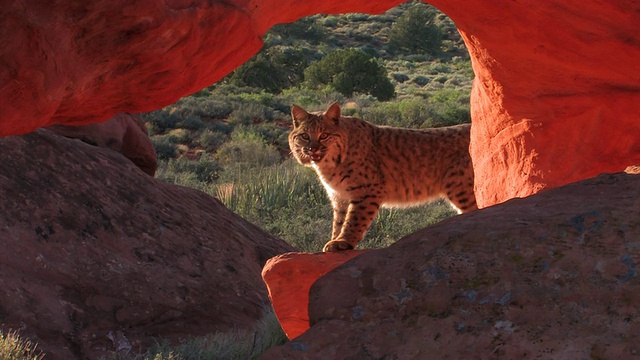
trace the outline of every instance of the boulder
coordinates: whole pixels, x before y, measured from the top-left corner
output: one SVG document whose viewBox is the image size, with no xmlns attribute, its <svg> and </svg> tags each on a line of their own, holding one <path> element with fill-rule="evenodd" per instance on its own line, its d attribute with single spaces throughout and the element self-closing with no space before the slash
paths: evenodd
<svg viewBox="0 0 640 360">
<path fill-rule="evenodd" d="M 579 359 L 628 359 L 640 356 L 640 280 L 640 175 L 608 174 L 452 218 L 403 238 L 388 248 L 370 251 L 347 261 L 314 282 L 310 287 L 309 302 L 292 305 L 308 311 L 310 328 L 291 342 L 268 351 L 260 359 L 471 359 Z M 306 267 L 296 272 L 313 272 L 323 262 L 317 258 L 303 265 L 290 255 L 285 262 L 270 264 L 271 270 L 286 273 L 291 265 Z M 290 284 L 290 289 L 306 289 L 308 284 Z"/>
<path fill-rule="evenodd" d="M 484 207 L 607 172 L 622 171 L 626 166 L 640 163 L 640 122 L 637 115 L 640 109 L 640 68 L 636 65 L 640 54 L 639 40 L 640 6 L 636 1 L 554 0 L 528 3 L 478 0 L 431 0 L 431 4 L 439 8 L 455 22 L 468 48 L 476 76 L 471 95 L 472 128 L 471 150 L 476 176 L 476 196 L 479 206 Z M 360 1 L 229 0 L 224 2 L 151 0 L 140 2 L 94 0 L 87 2 L 7 2 L 0 6 L 0 64 L 0 104 L 4 112 L 0 124 L 0 136 L 25 133 L 40 127 L 59 123 L 78 125 L 104 121 L 119 112 L 142 112 L 157 109 L 212 84 L 242 64 L 260 49 L 264 33 L 275 24 L 293 21 L 308 14 L 356 12 L 379 13 L 399 4 L 404 0 Z"/>
<path fill-rule="evenodd" d="M 269 297 L 275 313 L 285 333 L 289 339 L 293 339 L 305 332 L 309 327 L 309 319 L 307 309 L 309 298 L 309 290 L 316 280 L 343 263 L 365 252 L 366 251 L 343 251 L 345 252 L 322 253 L 286 253 L 269 259 L 262 270 L 262 276 L 268 287 Z"/>
<path fill-rule="evenodd" d="M 189 337 L 209 334 L 219 331 L 252 329 L 270 301 L 259 273 L 266 260 L 278 254 L 293 251 L 292 247 L 262 231 L 228 210 L 216 199 L 196 190 L 164 183 L 141 172 L 120 153 L 56 135 L 45 129 L 25 135 L 0 138 L 0 191 L 3 195 L 0 204 L 0 325 L 1 331 L 16 330 L 24 337 L 38 343 L 49 359 L 88 359 L 111 358 L 115 350 L 133 356 L 162 338 L 175 342 Z"/>
<path fill-rule="evenodd" d="M 121 153 L 135 164 L 139 168 L 150 176 L 154 176 L 157 166 L 157 157 L 154 146 L 150 139 L 145 125 L 138 114 L 130 114 L 120 113 L 105 122 L 85 125 L 83 126 L 71 126 L 59 124 L 45 128 L 61 136 L 78 139 L 86 143 L 97 146 L 108 148 Z"/>
<path fill-rule="evenodd" d="M 471 151 L 475 171 L 476 195 L 479 206 L 485 207 L 516 197 L 524 197 L 541 191 L 595 176 L 604 172 L 621 172 L 629 165 L 640 164 L 640 122 L 637 115 L 640 109 L 640 68 L 636 64 L 640 54 L 638 24 L 640 20 L 640 4 L 634 1 L 610 2 L 571 0 L 557 0 L 534 3 L 436 0 L 430 2 L 451 17 L 459 29 L 471 56 L 475 76 L 471 97 L 472 128 Z"/>
</svg>

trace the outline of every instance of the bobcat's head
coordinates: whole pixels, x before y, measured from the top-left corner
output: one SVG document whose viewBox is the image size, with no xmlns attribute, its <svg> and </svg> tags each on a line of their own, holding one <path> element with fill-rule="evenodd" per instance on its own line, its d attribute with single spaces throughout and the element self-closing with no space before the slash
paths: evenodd
<svg viewBox="0 0 640 360">
<path fill-rule="evenodd" d="M 291 110 L 293 121 L 293 128 L 288 138 L 291 151 L 296 160 L 303 165 L 309 166 L 313 163 L 319 163 L 328 161 L 341 162 L 341 154 L 344 152 L 346 143 L 346 132 L 340 127 L 341 115 L 340 108 L 337 102 L 330 106 L 326 112 L 322 113 L 309 113 L 297 105 L 293 105 Z"/>
</svg>

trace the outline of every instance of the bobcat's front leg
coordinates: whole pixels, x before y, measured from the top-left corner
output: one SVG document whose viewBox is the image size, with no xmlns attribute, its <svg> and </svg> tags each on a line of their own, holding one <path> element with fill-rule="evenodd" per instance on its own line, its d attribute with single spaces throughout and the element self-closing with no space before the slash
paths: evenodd
<svg viewBox="0 0 640 360">
<path fill-rule="evenodd" d="M 379 201 L 373 197 L 369 197 L 364 199 L 351 201 L 348 206 L 345 218 L 339 234 L 335 237 L 336 227 L 335 207 L 334 210 L 334 229 L 332 239 L 323 248 L 323 252 L 331 252 L 354 249 L 358 243 L 362 240 L 373 219 L 378 212 L 380 205 Z"/>
<path fill-rule="evenodd" d="M 349 202 L 336 197 L 332 199 L 333 216 L 332 233 L 331 240 L 335 240 L 340 234 L 345 220 L 349 205 Z"/>
</svg>

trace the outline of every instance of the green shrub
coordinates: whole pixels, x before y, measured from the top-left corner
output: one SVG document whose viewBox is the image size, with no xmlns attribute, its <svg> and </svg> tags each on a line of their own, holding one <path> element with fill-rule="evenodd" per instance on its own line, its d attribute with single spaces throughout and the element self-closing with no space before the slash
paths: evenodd
<svg viewBox="0 0 640 360">
<path fill-rule="evenodd" d="M 212 131 L 217 132 L 228 135 L 229 134 L 233 131 L 233 126 L 223 122 L 213 122 L 207 124 L 207 130 L 211 130 Z"/>
<path fill-rule="evenodd" d="M 465 123 L 471 123 L 471 118 L 470 109 L 467 107 L 450 107 L 442 111 L 441 114 L 439 126 L 447 126 Z"/>
<path fill-rule="evenodd" d="M 443 89 L 433 93 L 428 100 L 429 107 L 433 110 L 434 114 L 432 126 L 446 126 L 471 122 L 469 99 L 467 93 L 459 90 L 451 89 Z"/>
<path fill-rule="evenodd" d="M 176 167 L 174 162 L 170 164 L 170 160 L 158 160 L 158 167 L 155 174 L 156 178 L 167 183 L 183 186 L 202 191 L 206 193 L 211 193 L 213 185 L 211 183 L 200 181 L 195 173 L 187 170 L 181 167 Z M 190 161 L 185 159 L 182 161 Z"/>
<path fill-rule="evenodd" d="M 430 79 L 426 77 L 421 75 L 417 75 L 419 76 L 414 77 L 413 82 L 418 85 L 421 86 L 423 86 L 429 83 Z"/>
<path fill-rule="evenodd" d="M 438 54 L 442 45 L 443 34 L 439 27 L 435 24 L 435 18 L 436 12 L 433 8 L 421 3 L 416 3 L 409 8 L 391 27 L 388 40 L 388 44 L 391 50 L 398 52 L 404 51 L 413 54 Z"/>
<path fill-rule="evenodd" d="M 360 93 L 371 94 L 381 101 L 385 101 L 394 97 L 395 93 L 394 87 L 388 78 L 386 69 L 370 55 L 361 51 L 352 49 L 345 50 L 337 50 L 326 55 L 323 59 L 312 64 L 304 71 L 305 81 L 312 87 L 316 88 L 322 85 L 330 85 L 337 91 L 347 97 L 351 96 L 355 93 Z"/>
<path fill-rule="evenodd" d="M 225 168 L 232 167 L 237 167 L 244 169 L 255 167 L 262 167 L 274 165 L 280 162 L 281 158 L 279 152 L 272 146 L 267 144 L 261 139 L 257 140 L 249 139 L 232 139 L 221 146 L 216 154 L 216 158 Z"/>
<path fill-rule="evenodd" d="M 142 115 L 141 118 L 147 125 L 148 130 L 152 135 L 157 134 L 162 134 L 172 129 L 176 128 L 181 119 L 177 114 L 172 113 L 165 108 L 148 113 Z"/>
<path fill-rule="evenodd" d="M 349 13 L 345 15 L 346 19 L 351 22 L 361 22 L 366 21 L 370 19 L 371 15 L 362 13 Z"/>
<path fill-rule="evenodd" d="M 226 119 L 232 110 L 231 104 L 226 101 L 219 100 L 210 98 L 206 98 L 200 103 L 200 107 L 201 111 L 200 115 L 208 117 L 215 119 Z"/>
<path fill-rule="evenodd" d="M 224 133 L 216 131 L 208 130 L 204 130 L 200 135 L 197 141 L 198 141 L 199 145 L 209 153 L 213 153 L 226 141 L 228 137 Z"/>
<path fill-rule="evenodd" d="M 421 99 L 406 99 L 401 101 L 392 102 L 384 104 L 375 104 L 365 110 L 364 115 L 365 120 L 381 125 L 386 125 L 409 128 L 417 128 L 428 127 L 431 121 L 430 120 L 433 116 L 433 110 L 428 106 L 427 102 Z"/>
<path fill-rule="evenodd" d="M 201 117 L 194 115 L 192 115 L 187 117 L 181 121 L 180 122 L 178 126 L 184 129 L 195 130 L 199 130 L 203 128 L 205 124 L 204 123 L 200 118 Z"/>
<path fill-rule="evenodd" d="M 368 121 L 378 125 L 382 125 L 401 126 L 401 115 L 400 111 L 398 107 L 398 103 L 394 102 L 390 102 L 386 103 L 380 103 L 374 104 L 364 110 L 363 118 Z"/>
<path fill-rule="evenodd" d="M 261 120 L 266 119 L 271 119 L 272 115 L 272 109 L 262 104 L 255 102 L 244 102 L 238 104 L 237 108 L 231 113 L 228 119 L 228 123 L 232 126 L 245 125 L 249 125 Z"/>
<path fill-rule="evenodd" d="M 450 78 L 447 76 L 437 76 L 434 80 L 439 83 L 443 84 Z"/>
<path fill-rule="evenodd" d="M 280 96 L 281 99 L 289 104 L 296 104 L 308 108 L 315 108 L 319 109 L 326 105 L 330 104 L 336 101 L 344 102 L 345 98 L 343 95 L 337 92 L 332 87 L 321 89 L 321 90 L 297 87 L 283 91 L 283 92 Z M 285 113 L 290 115 L 290 109 L 288 106 Z"/>
<path fill-rule="evenodd" d="M 303 51 L 299 49 L 282 47 L 266 48 L 233 72 L 229 79 L 230 83 L 237 86 L 248 86 L 262 89 L 271 93 L 278 93 L 287 88 L 297 85 L 302 81 L 304 68 L 308 65 Z"/>
<path fill-rule="evenodd" d="M 177 128 L 168 132 L 167 134 L 163 135 L 163 137 L 165 137 L 171 142 L 175 144 L 186 144 L 190 143 L 192 138 L 191 133 L 189 130 L 182 128 Z"/>
<path fill-rule="evenodd" d="M 279 92 L 283 86 L 281 72 L 269 59 L 265 54 L 259 53 L 240 67 L 234 71 L 230 78 L 230 83 L 239 86 L 250 86 L 264 89 L 271 92 Z"/>
<path fill-rule="evenodd" d="M 168 136 L 152 136 L 151 140 L 156 152 L 157 158 L 160 160 L 167 160 L 176 156 L 177 149 L 177 145 L 173 142 L 171 140 Z"/>
<path fill-rule="evenodd" d="M 328 27 L 336 27 L 338 24 L 338 17 L 334 16 L 327 16 L 322 22 L 323 26 Z"/>
<path fill-rule="evenodd" d="M 426 103 L 422 100 L 404 100 L 398 104 L 398 108 L 400 112 L 402 121 L 402 127 L 406 127 L 415 128 L 425 127 L 424 124 L 433 116 L 433 112 Z"/>
<path fill-rule="evenodd" d="M 394 79 L 395 80 L 400 83 L 404 83 L 405 81 L 409 80 L 409 76 L 407 76 L 406 74 L 396 73 L 395 73 L 391 75 Z"/>
<path fill-rule="evenodd" d="M 268 32 L 271 36 L 275 36 L 290 42 L 293 40 L 303 40 L 313 44 L 317 43 L 326 37 L 326 33 L 323 27 L 316 22 L 316 17 L 304 17 L 295 22 L 286 24 L 279 24 L 272 27 Z"/>
<path fill-rule="evenodd" d="M 443 73 L 450 73 L 451 71 L 451 67 L 447 64 L 446 64 L 439 62 L 434 62 L 428 67 L 429 74 L 433 75 L 437 75 Z"/>
<path fill-rule="evenodd" d="M 194 161 L 185 158 L 171 159 L 166 163 L 167 171 L 175 173 L 192 173 L 197 180 L 201 182 L 210 182 L 214 181 L 218 178 L 222 168 L 212 157 L 204 153 L 199 159 Z"/>
</svg>

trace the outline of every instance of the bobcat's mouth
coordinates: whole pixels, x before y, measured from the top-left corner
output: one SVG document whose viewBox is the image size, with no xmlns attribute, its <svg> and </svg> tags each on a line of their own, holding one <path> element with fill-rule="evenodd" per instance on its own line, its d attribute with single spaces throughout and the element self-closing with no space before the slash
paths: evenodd
<svg viewBox="0 0 640 360">
<path fill-rule="evenodd" d="M 311 154 L 307 155 L 311 158 L 312 161 L 317 162 L 321 161 L 324 156 L 324 154 L 320 154 L 314 153 L 315 154 Z"/>
<path fill-rule="evenodd" d="M 317 162 L 321 161 L 324 157 L 325 153 L 321 151 L 311 151 L 305 150 L 304 153 L 307 157 L 309 157 L 312 161 Z"/>
</svg>

